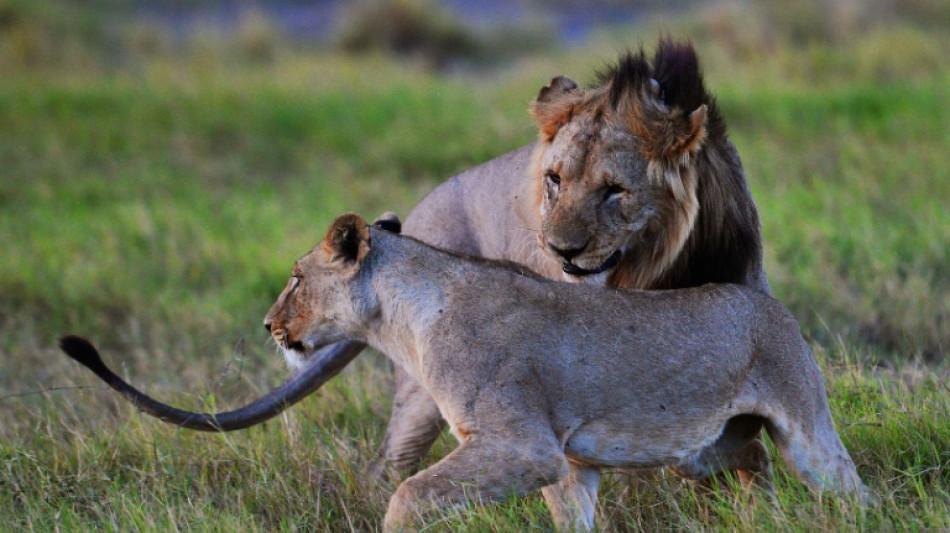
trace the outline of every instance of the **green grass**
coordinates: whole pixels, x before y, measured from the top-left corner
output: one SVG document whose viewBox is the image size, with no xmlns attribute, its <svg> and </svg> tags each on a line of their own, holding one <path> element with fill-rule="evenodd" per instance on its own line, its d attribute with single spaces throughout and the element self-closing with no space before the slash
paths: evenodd
<svg viewBox="0 0 950 533">
<path fill-rule="evenodd" d="M 729 100 L 728 90 L 723 96 L 727 114 L 734 117 L 734 136 L 745 161 L 763 216 L 770 277 L 780 299 L 793 309 L 811 333 L 827 337 L 820 322 L 830 323 L 833 332 L 903 357 L 920 355 L 931 360 L 944 360 L 950 337 L 950 269 L 948 209 L 950 174 L 942 148 L 950 141 L 948 108 L 943 102 L 948 79 L 944 74 L 929 82 L 895 85 L 857 85 L 809 92 L 765 91 L 742 98 L 745 112 Z"/>
<path fill-rule="evenodd" d="M 585 81 L 622 46 L 653 39 L 645 32 L 606 35 L 588 48 L 526 58 L 505 69 L 444 77 L 382 58 L 349 59 L 326 53 L 279 54 L 273 61 L 229 64 L 197 54 L 144 60 L 134 68 L 102 69 L 87 76 L 74 69 L 20 69 L 0 78 L 0 510 L 0 530 L 376 530 L 395 484 L 374 482 L 364 470 L 380 441 L 389 410 L 389 366 L 380 354 L 366 354 L 314 396 L 263 426 L 224 436 L 181 431 L 143 417 L 55 348 L 56 339 L 67 332 L 89 335 L 119 372 L 157 397 L 191 409 L 236 406 L 277 384 L 287 372 L 260 324 L 295 260 L 318 241 L 335 215 L 352 210 L 370 218 L 387 209 L 403 215 L 435 184 L 458 171 L 531 141 L 536 134 L 524 109 L 537 90 L 557 73 Z M 705 495 L 666 472 L 639 481 L 613 474 L 603 484 L 599 519 L 607 530 L 947 530 L 950 526 L 950 396 L 946 361 L 950 344 L 950 97 L 950 72 L 933 54 L 950 52 L 946 32 L 899 28 L 868 33 L 855 45 L 779 49 L 751 56 L 733 56 L 715 40 L 696 40 L 762 214 L 768 272 L 776 295 L 797 314 L 820 359 L 836 421 L 865 481 L 881 495 L 881 505 L 862 513 L 848 502 L 809 493 L 778 464 L 778 502 L 721 489 Z M 503 531 L 551 528 L 545 505 L 537 496 L 448 517 L 431 528 L 440 531 Z M 455 446 L 447 434 L 436 445 L 431 462 Z"/>
</svg>

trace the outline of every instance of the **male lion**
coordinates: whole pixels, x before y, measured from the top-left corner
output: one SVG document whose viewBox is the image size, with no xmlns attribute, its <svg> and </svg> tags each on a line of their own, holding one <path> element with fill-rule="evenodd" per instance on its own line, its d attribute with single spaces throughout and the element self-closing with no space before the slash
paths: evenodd
<svg viewBox="0 0 950 533">
<path fill-rule="evenodd" d="M 739 156 L 726 135 L 724 123 L 703 82 L 692 46 L 662 39 L 651 63 L 642 52 L 622 56 L 617 65 L 601 75 L 595 87 L 584 90 L 568 78 L 558 77 L 540 91 L 531 111 L 541 133 L 538 142 L 472 169 L 444 182 L 418 204 L 406 218 L 405 233 L 441 248 L 471 255 L 520 263 L 548 278 L 632 288 L 666 289 L 698 286 L 709 282 L 742 284 L 770 292 L 764 271 L 758 213 L 744 178 Z M 376 468 L 379 473 L 387 462 L 403 475 L 413 472 L 443 427 L 439 410 L 422 386 L 396 365 L 393 409 Z M 735 466 L 744 482 L 770 467 L 762 441 L 753 441 Z M 328 352 L 362 349 L 351 343 L 328 348 Z"/>
<path fill-rule="evenodd" d="M 493 501 L 541 489 L 559 529 L 592 529 L 600 468 L 674 466 L 689 477 L 702 478 L 728 467 L 735 451 L 751 443 L 763 424 L 793 472 L 811 487 L 861 495 L 863 487 L 850 456 L 835 431 L 818 367 L 793 315 L 766 294 L 738 285 L 707 285 L 691 289 L 647 292 L 588 287 L 550 281 L 525 270 L 447 253 L 412 239 L 371 227 L 355 214 L 337 218 L 323 241 L 294 265 L 291 279 L 265 318 L 265 325 L 283 350 L 304 355 L 344 338 L 361 340 L 386 354 L 429 392 L 461 445 L 441 461 L 404 481 L 391 499 L 384 523 L 386 531 L 404 527 L 431 504 L 454 507 L 470 500 Z"/>
</svg>

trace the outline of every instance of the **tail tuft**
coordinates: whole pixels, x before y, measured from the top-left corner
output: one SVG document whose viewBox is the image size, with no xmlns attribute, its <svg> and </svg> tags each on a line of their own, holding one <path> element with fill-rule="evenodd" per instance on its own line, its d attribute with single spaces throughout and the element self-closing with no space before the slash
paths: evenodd
<svg viewBox="0 0 950 533">
<path fill-rule="evenodd" d="M 97 373 L 106 368 L 96 348 L 87 340 L 81 337 L 73 335 L 69 335 L 60 338 L 59 343 L 60 348 L 69 356 L 78 362 Z"/>
</svg>

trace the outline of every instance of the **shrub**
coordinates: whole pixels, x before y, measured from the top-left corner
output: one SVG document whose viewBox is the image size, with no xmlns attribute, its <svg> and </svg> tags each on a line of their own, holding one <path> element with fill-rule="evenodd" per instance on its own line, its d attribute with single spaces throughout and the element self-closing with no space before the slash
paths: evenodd
<svg viewBox="0 0 950 533">
<path fill-rule="evenodd" d="M 482 46 L 478 37 L 449 12 L 427 0 L 378 0 L 359 3 L 341 22 L 337 40 L 340 48 L 348 52 L 366 53 L 376 51 L 414 58 L 436 67 L 444 67 L 449 60 L 461 58 L 473 58 L 479 55 Z"/>
</svg>

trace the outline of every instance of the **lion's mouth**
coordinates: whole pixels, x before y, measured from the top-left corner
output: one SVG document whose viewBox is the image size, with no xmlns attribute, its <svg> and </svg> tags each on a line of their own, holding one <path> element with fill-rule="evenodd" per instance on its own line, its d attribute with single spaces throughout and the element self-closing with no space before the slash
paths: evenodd
<svg viewBox="0 0 950 533">
<path fill-rule="evenodd" d="M 594 269 L 585 269 L 567 261 L 562 262 L 562 269 L 564 273 L 574 276 L 589 276 L 603 273 L 617 265 L 621 256 L 620 250 L 617 250 L 602 264 L 598 267 Z"/>
</svg>

